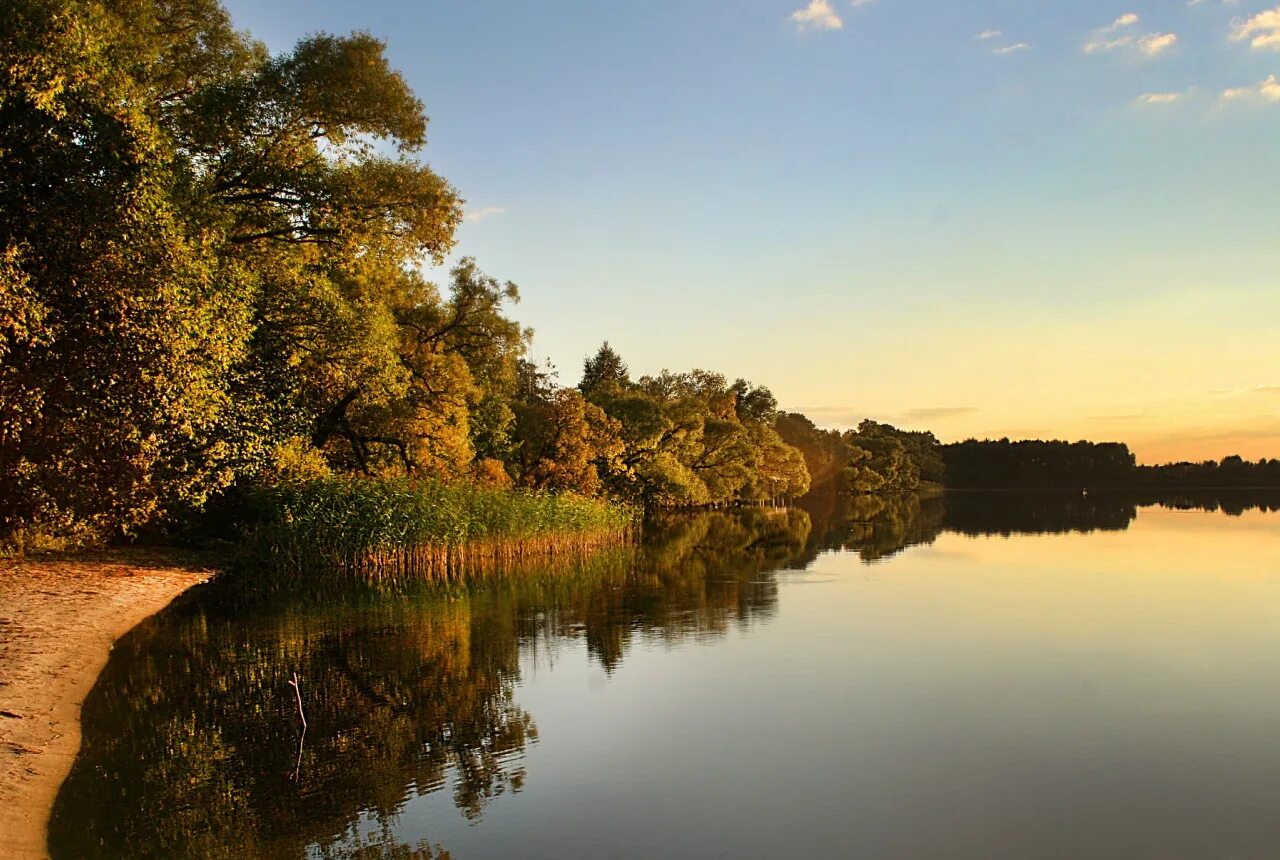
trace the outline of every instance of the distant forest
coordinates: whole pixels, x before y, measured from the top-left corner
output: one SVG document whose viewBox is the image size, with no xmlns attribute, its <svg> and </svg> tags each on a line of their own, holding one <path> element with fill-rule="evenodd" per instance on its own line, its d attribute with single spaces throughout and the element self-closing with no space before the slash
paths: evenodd
<svg viewBox="0 0 1280 860">
<path fill-rule="evenodd" d="M 1155 466 L 1138 465 L 1134 456 L 1125 444 L 1002 439 L 995 441 L 968 441 L 942 446 L 941 455 L 945 464 L 947 485 L 959 488 L 1084 488 L 1103 487 L 1132 488 L 1239 488 L 1280 486 L 1280 459 L 1266 459 L 1253 462 L 1231 455 L 1219 461 L 1185 462 Z"/>
<path fill-rule="evenodd" d="M 311 35 L 280 55 L 237 28 L 217 0 L 11 0 L 0 21 L 0 362 L 0 543 L 25 531 L 117 537 L 169 519 L 198 517 L 208 503 L 252 488 L 350 475 L 371 481 L 406 478 L 580 495 L 645 507 L 705 507 L 795 498 L 819 484 L 858 494 L 904 493 L 949 482 L 961 486 L 1174 482 L 1280 484 L 1276 461 L 1138 469 L 1124 446 L 1064 446 L 1059 443 L 970 443 L 942 447 L 934 436 L 868 421 L 845 433 L 819 429 L 803 415 L 780 412 L 769 388 L 702 369 L 635 377 L 607 342 L 585 362 L 580 386 L 561 386 L 554 369 L 529 361 L 532 332 L 513 317 L 520 289 L 463 258 L 441 284 L 422 275 L 451 254 L 465 207 L 459 192 L 425 163 L 426 110 L 370 34 Z"/>
</svg>

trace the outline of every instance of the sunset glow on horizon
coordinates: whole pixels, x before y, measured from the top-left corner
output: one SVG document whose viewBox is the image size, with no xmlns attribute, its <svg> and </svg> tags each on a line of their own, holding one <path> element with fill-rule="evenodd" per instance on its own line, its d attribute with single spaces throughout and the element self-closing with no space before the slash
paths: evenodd
<svg viewBox="0 0 1280 860">
<path fill-rule="evenodd" d="M 432 117 L 426 157 L 468 200 L 454 258 L 473 255 L 485 272 L 520 284 L 519 319 L 534 328 L 533 358 L 557 365 L 562 383 L 575 383 L 583 360 L 607 338 L 637 375 L 697 367 L 749 378 L 824 427 L 850 427 L 865 417 L 933 432 L 941 439 L 1024 437 L 1126 441 L 1141 462 L 1280 457 L 1280 217 L 1280 9 L 1275 0 L 1141 2 L 981 0 L 965 4 L 895 0 L 746 0 L 739 2 L 564 3 L 234 2 L 227 3 L 234 21 L 282 52 L 309 32 L 366 30 L 379 38 Z"/>
</svg>

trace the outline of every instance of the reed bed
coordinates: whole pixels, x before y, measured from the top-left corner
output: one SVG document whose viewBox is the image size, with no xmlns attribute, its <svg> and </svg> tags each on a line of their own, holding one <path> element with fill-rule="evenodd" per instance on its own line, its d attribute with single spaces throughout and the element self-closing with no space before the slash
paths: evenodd
<svg viewBox="0 0 1280 860">
<path fill-rule="evenodd" d="M 630 541 L 637 524 L 633 509 L 581 496 L 447 484 L 409 479 L 328 478 L 261 489 L 251 496 L 252 523 L 245 545 L 248 566 L 289 580 L 333 573 L 377 585 L 414 581 L 455 583 L 552 557 L 573 557 Z"/>
</svg>

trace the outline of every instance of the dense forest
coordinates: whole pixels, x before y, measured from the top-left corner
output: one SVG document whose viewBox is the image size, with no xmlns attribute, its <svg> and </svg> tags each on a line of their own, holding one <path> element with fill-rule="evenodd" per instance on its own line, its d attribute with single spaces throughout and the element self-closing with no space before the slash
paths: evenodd
<svg viewBox="0 0 1280 860">
<path fill-rule="evenodd" d="M 440 284 L 427 277 L 449 260 L 465 207 L 459 192 L 425 162 L 426 110 L 368 33 L 312 35 L 280 55 L 235 27 L 217 0 L 13 0 L 0 22 L 0 361 L 0 544 L 29 533 L 94 538 L 128 535 L 159 521 L 197 518 L 212 500 L 243 497 L 254 490 L 320 480 L 345 495 L 330 513 L 361 495 L 350 481 L 410 481 L 580 496 L 647 507 L 702 507 L 793 498 L 820 484 L 858 493 L 900 493 L 950 482 L 963 486 L 1172 480 L 1277 483 L 1275 462 L 1138 471 L 1124 446 L 1071 446 L 1064 460 L 1055 443 L 968 443 L 942 448 L 931 433 L 902 431 L 870 420 L 846 432 L 820 429 L 802 414 L 780 412 L 768 388 L 704 370 L 633 376 L 608 342 L 585 361 L 580 386 L 562 386 L 553 368 L 529 360 L 532 332 L 512 315 L 520 290 L 463 258 Z"/>
<path fill-rule="evenodd" d="M 1136 488 L 1185 488 L 1280 487 L 1280 460 L 1267 458 L 1252 463 L 1237 456 L 1198 463 L 1183 462 L 1156 466 L 1140 466 L 1126 444 L 1001 439 L 980 441 L 973 440 L 942 446 L 940 451 L 948 486 L 964 488 L 1070 488 L 1113 487 Z"/>
</svg>

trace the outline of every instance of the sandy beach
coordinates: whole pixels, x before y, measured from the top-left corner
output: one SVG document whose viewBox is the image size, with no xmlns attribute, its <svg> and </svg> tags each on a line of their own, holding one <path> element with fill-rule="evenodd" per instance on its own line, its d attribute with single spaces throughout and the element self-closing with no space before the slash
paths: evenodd
<svg viewBox="0 0 1280 860">
<path fill-rule="evenodd" d="M 212 577 L 214 571 L 189 559 L 144 552 L 125 551 L 114 553 L 0 561 L 0 856 L 17 860 L 46 857 L 47 822 L 59 788 L 69 771 L 80 747 L 80 707 L 107 661 L 113 643 L 141 621 L 163 608 L 185 590 Z"/>
</svg>

